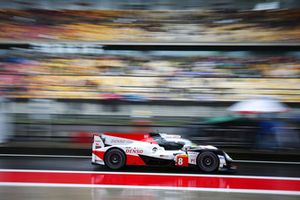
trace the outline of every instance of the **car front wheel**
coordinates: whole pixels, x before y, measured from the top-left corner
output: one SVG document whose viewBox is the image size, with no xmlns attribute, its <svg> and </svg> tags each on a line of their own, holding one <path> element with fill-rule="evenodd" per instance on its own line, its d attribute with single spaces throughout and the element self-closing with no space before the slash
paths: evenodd
<svg viewBox="0 0 300 200">
<path fill-rule="evenodd" d="M 197 160 L 197 164 L 202 171 L 207 172 L 213 172 L 217 170 L 219 165 L 219 160 L 216 154 L 212 152 L 206 151 L 208 152 L 203 152 L 198 156 Z"/>
</svg>

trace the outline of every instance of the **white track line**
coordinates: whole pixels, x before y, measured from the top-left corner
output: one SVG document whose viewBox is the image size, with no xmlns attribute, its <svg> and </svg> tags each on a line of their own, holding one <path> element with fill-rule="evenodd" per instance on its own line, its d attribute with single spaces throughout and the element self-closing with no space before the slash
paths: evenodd
<svg viewBox="0 0 300 200">
<path fill-rule="evenodd" d="M 91 158 L 91 156 L 84 156 L 66 155 L 45 155 L 27 154 L 0 154 L 0 157 L 33 157 L 50 158 Z M 240 163 L 254 163 L 271 164 L 287 164 L 300 165 L 300 162 L 294 162 L 276 161 L 268 161 L 250 160 L 233 160 L 233 162 Z"/>
<path fill-rule="evenodd" d="M 34 157 L 51 158 L 91 158 L 91 156 L 83 156 L 67 155 L 44 155 L 28 154 L 0 154 L 0 157 Z"/>
<path fill-rule="evenodd" d="M 300 162 L 294 162 L 278 161 L 267 161 L 251 160 L 233 160 L 233 162 L 242 163 L 256 163 L 271 164 L 291 164 L 300 165 Z"/>
<path fill-rule="evenodd" d="M 196 191 L 213 192 L 234 193 L 243 193 L 262 194 L 266 194 L 287 195 L 300 195 L 300 191 L 294 191 L 272 190 L 266 190 L 244 189 L 235 189 L 213 188 L 204 188 L 182 187 L 177 187 L 155 186 L 140 186 L 108 185 L 84 184 L 60 184 L 38 183 L 26 183 L 4 182 L 0 182 L 0 186 L 6 186 L 10 187 L 14 186 L 19 187 L 55 187 L 76 188 L 108 188 L 129 189 L 142 189 L 163 190 L 173 190 L 183 191 L 181 190 L 188 191 Z"/>
<path fill-rule="evenodd" d="M 37 170 L 17 169 L 0 169 L 0 172 L 24 172 L 51 173 L 66 173 L 87 174 L 110 174 L 121 175 L 119 174 L 126 175 L 134 175 L 163 176 L 173 176 L 194 177 L 208 177 L 229 178 L 243 178 L 258 179 L 289 180 L 293 180 L 300 181 L 300 178 L 292 177 L 286 177 L 266 176 L 256 176 L 236 175 L 228 175 L 208 174 L 197 174 L 167 173 L 155 173 L 135 172 L 123 172 L 117 171 L 113 172 L 105 171 L 81 171 L 61 170 Z"/>
</svg>

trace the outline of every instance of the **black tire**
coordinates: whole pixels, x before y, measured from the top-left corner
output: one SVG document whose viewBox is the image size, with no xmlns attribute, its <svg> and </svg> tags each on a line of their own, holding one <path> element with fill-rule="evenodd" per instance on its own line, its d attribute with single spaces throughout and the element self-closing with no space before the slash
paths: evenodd
<svg viewBox="0 0 300 200">
<path fill-rule="evenodd" d="M 212 152 L 206 151 L 207 152 L 203 152 L 198 155 L 197 160 L 197 164 L 202 171 L 210 173 L 210 172 L 214 172 L 218 169 L 219 165 L 219 160 L 216 154 Z"/>
<path fill-rule="evenodd" d="M 106 166 L 111 169 L 115 170 L 120 169 L 125 166 L 126 162 L 126 156 L 125 154 L 122 150 L 114 148 L 109 150 L 105 153 L 104 161 Z"/>
</svg>

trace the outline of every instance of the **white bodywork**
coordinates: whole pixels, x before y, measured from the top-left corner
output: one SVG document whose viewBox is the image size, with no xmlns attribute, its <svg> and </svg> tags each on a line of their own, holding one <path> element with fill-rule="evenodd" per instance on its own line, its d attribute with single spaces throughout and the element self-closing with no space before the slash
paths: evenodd
<svg viewBox="0 0 300 200">
<path fill-rule="evenodd" d="M 92 163 L 94 164 L 105 165 L 104 158 L 98 155 L 104 155 L 106 151 L 112 148 L 118 148 L 124 151 L 128 159 L 135 158 L 142 156 L 148 156 L 148 157 L 173 161 L 178 165 L 178 156 L 186 156 L 188 161 L 188 165 L 197 165 L 197 158 L 200 152 L 190 151 L 188 150 L 192 147 L 199 149 L 206 149 L 217 150 L 217 148 L 213 146 L 209 145 L 202 146 L 200 145 L 195 146 L 190 140 L 184 139 L 177 135 L 173 135 L 161 134 L 159 135 L 167 141 L 178 142 L 184 143 L 183 148 L 178 150 L 165 150 L 165 148 L 153 142 L 145 141 L 141 141 L 103 134 L 98 136 L 94 136 L 94 141 L 92 147 L 93 152 L 92 155 Z M 226 159 L 231 159 L 229 157 L 225 159 L 225 156 L 218 155 L 219 161 L 219 170 L 221 170 L 226 164 Z"/>
</svg>

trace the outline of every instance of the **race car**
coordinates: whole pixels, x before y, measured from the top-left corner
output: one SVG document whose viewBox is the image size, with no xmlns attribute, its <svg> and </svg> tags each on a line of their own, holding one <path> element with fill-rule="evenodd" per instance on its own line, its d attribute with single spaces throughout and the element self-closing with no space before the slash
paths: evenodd
<svg viewBox="0 0 300 200">
<path fill-rule="evenodd" d="M 197 167 L 204 172 L 211 172 L 229 170 L 234 170 L 237 168 L 232 165 L 232 159 L 223 151 L 211 145 L 195 145 L 189 140 L 183 138 L 179 135 L 173 135 L 162 133 L 148 133 L 144 134 L 134 133 L 121 133 L 108 132 L 93 136 L 92 153 L 92 164 L 100 165 L 104 165 L 113 170 L 117 170 L 129 165 L 146 166 L 168 166 L 189 167 L 193 166 Z"/>
</svg>

